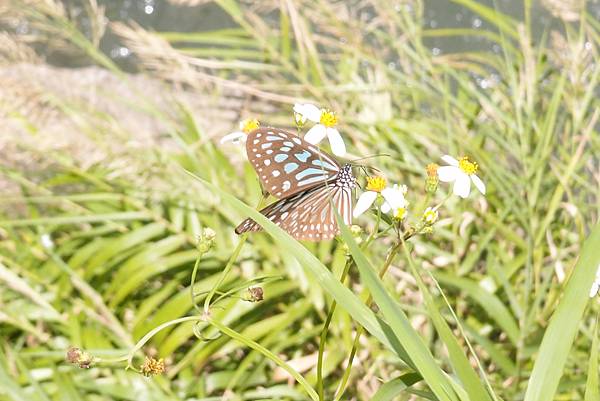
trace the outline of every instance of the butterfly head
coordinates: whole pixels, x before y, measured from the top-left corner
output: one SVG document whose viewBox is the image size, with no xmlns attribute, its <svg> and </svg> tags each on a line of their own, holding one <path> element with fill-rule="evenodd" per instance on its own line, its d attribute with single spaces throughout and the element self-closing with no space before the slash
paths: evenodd
<svg viewBox="0 0 600 401">
<path fill-rule="evenodd" d="M 353 174 L 352 165 L 346 163 L 340 170 L 336 181 L 337 185 L 346 187 L 351 189 L 356 187 L 356 180 Z"/>
</svg>

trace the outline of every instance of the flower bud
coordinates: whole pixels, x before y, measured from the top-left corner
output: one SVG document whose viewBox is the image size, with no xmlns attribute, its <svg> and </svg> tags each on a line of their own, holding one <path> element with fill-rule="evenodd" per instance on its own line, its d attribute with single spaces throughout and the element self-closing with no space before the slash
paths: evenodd
<svg viewBox="0 0 600 401">
<path fill-rule="evenodd" d="M 201 253 L 205 253 L 214 247 L 215 243 L 216 233 L 212 228 L 205 227 L 202 232 L 198 239 L 198 248 Z"/>
<path fill-rule="evenodd" d="M 437 172 L 439 167 L 436 163 L 429 163 L 426 168 L 427 173 L 427 177 L 425 185 L 425 189 L 427 193 L 432 194 L 436 192 L 438 185 L 439 181 L 439 177 Z"/>
<path fill-rule="evenodd" d="M 351 232 L 354 237 L 359 237 L 362 232 L 362 227 L 361 227 L 358 225 L 354 224 L 349 227 Z"/>
</svg>

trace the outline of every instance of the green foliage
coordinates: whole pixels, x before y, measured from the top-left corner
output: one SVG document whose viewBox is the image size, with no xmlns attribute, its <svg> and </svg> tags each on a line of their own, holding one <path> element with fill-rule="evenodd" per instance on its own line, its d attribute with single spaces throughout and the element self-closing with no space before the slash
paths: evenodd
<svg viewBox="0 0 600 401">
<path fill-rule="evenodd" d="M 183 102 L 166 114 L 140 92 L 133 106 L 102 92 L 117 107 L 133 107 L 161 125 L 167 143 L 114 156 L 119 163 L 85 163 L 68 152 L 50 151 L 16 139 L 14 144 L 31 163 L 25 168 L 2 155 L 0 178 L 13 189 L 0 195 L 0 400 L 190 399 L 291 400 L 318 399 L 316 365 L 320 334 L 332 300 L 338 303 L 325 341 L 323 379 L 325 399 L 390 400 L 594 400 L 598 398 L 598 303 L 587 295 L 600 260 L 598 155 L 600 148 L 598 97 L 600 24 L 584 7 L 575 20 L 563 8 L 562 22 L 539 37 L 532 34 L 530 2 L 525 2 L 523 22 L 472 0 L 453 1 L 487 21 L 490 29 L 429 29 L 423 26 L 424 5 L 420 2 L 396 9 L 393 2 L 378 0 L 361 10 L 362 5 L 303 0 L 283 2 L 266 14 L 242 1 L 215 1 L 237 26 L 208 32 L 151 32 L 121 23 L 110 27 L 131 47 L 149 76 L 216 98 L 243 98 L 245 114 L 258 118 L 265 124 L 292 127 L 291 103 L 305 98 L 336 110 L 352 158 L 375 154 L 390 155 L 368 161 L 386 173 L 388 180 L 408 185 L 409 218 L 417 218 L 428 203 L 444 199 L 449 187 L 442 182 L 432 200 L 424 192 L 425 166 L 445 154 L 467 154 L 477 161 L 488 190 L 486 197 L 447 200 L 431 235 L 420 235 L 399 243 L 393 236 L 360 245 L 345 227 L 340 240 L 301 245 L 253 209 L 261 194 L 254 174 L 236 145 L 217 145 L 221 133 L 205 129 L 199 118 L 211 120 L 210 112 L 198 116 Z M 10 6 L 52 44 L 52 39 L 114 73 L 137 94 L 130 78 L 97 48 L 98 37 L 87 37 L 60 7 L 11 0 Z M 104 147 L 107 143 L 135 136 L 104 112 L 66 98 L 52 100 L 55 112 L 74 120 L 70 129 Z M 428 47 L 430 38 L 449 38 L 474 35 L 500 51 L 477 51 L 432 55 Z M 89 370 L 65 362 L 68 346 L 80 347 L 95 358 Z M 148 379 L 138 373 L 146 355 L 165 360 L 166 372 Z M 232 229 L 246 215 L 262 224 L 266 232 L 239 238 Z M 33 137 L 45 132 L 33 116 L 7 113 Z M 366 334 L 359 338 L 346 389 L 339 390 L 356 333 L 364 328 Z M 263 287 L 265 301 L 249 302 L 248 288 Z M 210 226 L 216 237 L 199 248 L 197 240 Z M 352 261 L 347 282 L 339 282 L 349 251 Z M 356 220 L 369 234 L 375 226 L 370 216 Z M 375 273 L 391 253 L 388 273 L 382 278 Z M 364 11 L 372 16 L 368 21 L 354 17 Z"/>
</svg>

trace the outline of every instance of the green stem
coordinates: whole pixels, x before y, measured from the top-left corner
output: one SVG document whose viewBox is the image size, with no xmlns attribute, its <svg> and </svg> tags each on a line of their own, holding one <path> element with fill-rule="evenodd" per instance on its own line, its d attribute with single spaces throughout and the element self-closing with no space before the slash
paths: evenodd
<svg viewBox="0 0 600 401">
<path fill-rule="evenodd" d="M 306 391 L 312 400 L 319 401 L 319 396 L 302 375 L 295 370 L 288 364 L 276 355 L 258 343 L 222 324 L 212 319 L 210 319 L 206 322 L 212 325 L 224 334 L 259 352 L 289 373 Z"/>
<path fill-rule="evenodd" d="M 139 340 L 130 351 L 127 356 L 127 368 L 132 369 L 138 371 L 133 366 L 132 362 L 136 352 L 140 349 L 156 334 L 165 328 L 170 326 L 189 321 L 198 321 L 202 320 L 202 317 L 196 316 L 187 316 L 184 317 L 168 321 L 156 327 Z"/>
<path fill-rule="evenodd" d="M 192 304 L 194 307 L 198 312 L 202 312 L 202 311 L 199 305 L 197 304 L 196 299 L 194 292 L 194 286 L 199 265 L 201 259 L 204 254 L 205 253 L 200 252 L 197 258 L 192 272 L 190 288 L 190 292 L 191 300 Z"/>
<path fill-rule="evenodd" d="M 239 255 L 243 246 L 247 239 L 247 234 L 243 234 L 240 239 L 238 244 L 234 250 L 229 260 L 217 282 L 211 289 L 206 298 L 204 304 L 204 313 L 208 314 L 209 312 L 211 301 L 217 291 L 223 283 L 231 270 Z"/>
<path fill-rule="evenodd" d="M 217 283 L 213 286 L 205 299 L 204 306 L 204 312 L 207 316 L 209 313 L 211 301 L 215 294 L 218 290 L 225 280 L 237 259 L 240 253 L 243 246 L 247 239 L 247 234 L 243 234 L 240 239 L 239 243 L 234 250 Z M 269 195 L 264 193 L 257 207 L 259 209 L 260 209 L 268 196 Z M 192 289 L 193 287 L 193 281 L 192 283 Z"/>
<path fill-rule="evenodd" d="M 337 304 L 336 300 L 333 300 L 330 308 L 323 328 L 321 332 L 320 339 L 318 355 L 317 368 L 317 389 L 320 401 L 324 401 L 323 376 L 322 372 L 323 368 L 323 358 L 325 345 L 329 327 L 331 323 Z M 345 264 L 344 269 L 340 278 L 340 282 L 343 284 L 347 277 L 352 263 L 352 259 L 348 258 Z"/>
</svg>

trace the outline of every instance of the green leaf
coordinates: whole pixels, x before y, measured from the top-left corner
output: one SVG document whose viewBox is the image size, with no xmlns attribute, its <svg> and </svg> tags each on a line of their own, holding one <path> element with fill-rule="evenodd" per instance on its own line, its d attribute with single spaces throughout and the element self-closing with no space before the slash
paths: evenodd
<svg viewBox="0 0 600 401">
<path fill-rule="evenodd" d="M 568 356 L 576 334 L 586 305 L 589 299 L 588 295 L 600 262 L 600 224 L 597 224 L 584 244 L 578 261 L 574 268 L 571 276 L 565 287 L 563 296 L 558 305 L 544 334 L 527 388 L 524 401 L 540 401 L 553 400 Z"/>
<path fill-rule="evenodd" d="M 371 399 L 371 401 L 391 401 L 395 399 L 398 395 L 411 386 L 421 380 L 420 375 L 413 373 L 408 373 L 401 376 L 391 380 L 385 383 L 380 387 L 376 393 Z"/>
<path fill-rule="evenodd" d="M 342 237 L 348 246 L 355 262 L 359 270 L 362 281 L 369 290 L 373 298 L 389 323 L 394 333 L 404 347 L 419 372 L 434 394 L 442 401 L 460 399 L 456 393 L 448 377 L 438 364 L 420 335 L 415 331 L 407 317 L 394 299 L 387 293 L 383 284 L 376 274 L 373 268 L 354 240 L 348 228 L 343 222 L 336 211 Z"/>
</svg>

